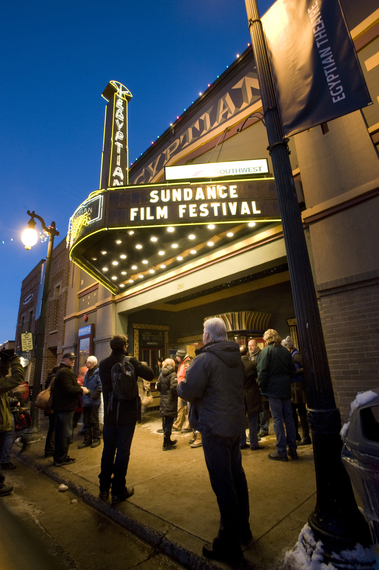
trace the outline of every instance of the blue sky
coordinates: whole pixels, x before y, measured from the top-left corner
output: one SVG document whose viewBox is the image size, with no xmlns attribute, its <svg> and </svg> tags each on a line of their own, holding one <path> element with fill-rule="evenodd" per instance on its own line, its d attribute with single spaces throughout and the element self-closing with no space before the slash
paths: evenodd
<svg viewBox="0 0 379 570">
<path fill-rule="evenodd" d="M 47 252 L 47 243 L 39 243 L 27 252 L 21 243 L 20 236 L 28 221 L 27 210 L 33 210 L 45 219 L 47 226 L 54 220 L 60 233 L 56 243 L 65 237 L 70 217 L 77 207 L 99 184 L 105 102 L 100 95 L 110 80 L 121 81 L 131 92 L 133 97 L 129 104 L 129 159 L 133 162 L 217 77 L 245 50 L 250 39 L 244 0 L 139 0 L 135 3 L 124 0 L 69 0 L 62 2 L 13 0 L 0 7 L 1 85 L 0 128 L 1 186 L 0 234 L 0 257 L 2 268 L 0 291 L 0 343 L 14 339 L 22 281 Z M 258 0 L 261 16 L 273 3 L 269 0 Z"/>
</svg>

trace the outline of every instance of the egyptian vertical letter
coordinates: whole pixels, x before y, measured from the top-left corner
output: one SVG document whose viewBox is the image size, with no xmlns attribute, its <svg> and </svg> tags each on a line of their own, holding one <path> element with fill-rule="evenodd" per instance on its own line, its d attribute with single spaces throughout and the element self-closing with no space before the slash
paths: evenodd
<svg viewBox="0 0 379 570">
<path fill-rule="evenodd" d="M 100 188 L 104 189 L 117 186 L 126 186 L 129 182 L 128 147 L 128 103 L 132 96 L 130 92 L 125 86 L 118 82 L 111 80 L 104 90 L 102 95 L 107 102 L 105 113 L 102 159 L 100 181 Z"/>
</svg>

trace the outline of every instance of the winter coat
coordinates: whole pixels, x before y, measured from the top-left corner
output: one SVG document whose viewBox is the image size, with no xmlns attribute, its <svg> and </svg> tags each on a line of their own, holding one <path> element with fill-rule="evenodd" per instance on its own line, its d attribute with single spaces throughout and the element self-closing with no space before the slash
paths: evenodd
<svg viewBox="0 0 379 570">
<path fill-rule="evenodd" d="M 70 367 L 63 363 L 62 362 L 56 374 L 53 385 L 51 390 L 54 412 L 68 412 L 75 411 L 80 404 L 79 398 L 82 394 L 82 387 L 78 384 L 76 376 Z"/>
<path fill-rule="evenodd" d="M 234 437 L 240 435 L 245 430 L 245 408 L 243 391 L 244 375 L 244 370 L 238 346 L 235 342 L 229 341 L 210 342 L 195 352 L 197 355 L 188 368 L 184 380 L 178 386 L 178 395 L 183 399 L 191 402 L 189 417 L 191 427 L 205 434 L 217 435 L 223 437 Z"/>
<path fill-rule="evenodd" d="M 296 371 L 291 355 L 287 349 L 281 345 L 270 344 L 263 349 L 257 362 L 258 382 L 259 387 L 262 393 L 268 397 L 279 398 L 286 400 L 291 399 L 291 380 Z"/>
<path fill-rule="evenodd" d="M 242 357 L 242 361 L 245 369 L 244 374 L 244 394 L 245 400 L 246 410 L 248 414 L 255 414 L 260 412 L 263 410 L 262 405 L 262 397 L 257 382 L 256 362 L 252 360 L 251 361 L 247 355 Z"/>
<path fill-rule="evenodd" d="M 177 372 L 177 383 L 179 384 L 183 381 L 185 377 L 186 371 L 191 362 L 191 357 L 187 355 L 186 356 L 180 364 L 179 364 Z"/>
<path fill-rule="evenodd" d="M 103 389 L 104 407 L 104 424 L 111 425 L 123 425 L 137 422 L 139 418 L 141 405 L 139 395 L 133 399 L 113 402 L 113 406 L 109 406 L 109 397 L 112 391 L 111 370 L 113 366 L 116 362 L 121 362 L 127 353 L 122 350 L 112 351 L 110 356 L 100 362 L 99 367 L 99 374 Z M 129 359 L 136 372 L 136 382 L 138 376 L 146 380 L 151 381 L 155 378 L 153 370 L 133 357 Z"/>
<path fill-rule="evenodd" d="M 9 363 L 11 369 L 10 374 L 5 376 L 0 373 L 0 432 L 11 431 L 12 429 L 11 415 L 7 393 L 21 384 L 24 380 L 24 372 L 18 356 L 14 356 Z"/>
<path fill-rule="evenodd" d="M 157 384 L 157 388 L 160 393 L 160 412 L 162 416 L 173 417 L 177 416 L 177 403 L 178 399 L 177 392 L 177 376 L 175 370 L 171 365 L 166 365 L 161 372 Z"/>
<path fill-rule="evenodd" d="M 83 407 L 90 406 L 100 406 L 101 400 L 102 385 L 99 374 L 99 369 L 97 366 L 93 368 L 88 370 L 85 376 L 84 381 L 84 387 L 88 388 L 90 392 L 87 394 L 83 394 L 82 399 Z"/>
<path fill-rule="evenodd" d="M 291 402 L 296 405 L 302 404 L 306 404 L 307 402 L 306 384 L 303 372 L 302 358 L 300 352 L 294 348 L 291 352 L 291 356 L 295 366 L 296 370 L 296 375 L 292 377 L 291 392 Z"/>
</svg>

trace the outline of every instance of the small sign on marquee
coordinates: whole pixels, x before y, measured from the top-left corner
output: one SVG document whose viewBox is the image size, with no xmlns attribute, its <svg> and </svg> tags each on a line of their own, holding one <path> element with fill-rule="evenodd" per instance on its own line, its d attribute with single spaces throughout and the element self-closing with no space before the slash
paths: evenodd
<svg viewBox="0 0 379 570">
<path fill-rule="evenodd" d="M 195 164 L 190 164 L 175 166 L 169 166 L 165 167 L 165 175 L 166 181 L 200 179 L 209 179 L 244 176 L 252 176 L 251 177 L 268 174 L 268 163 L 267 159 L 250 160 Z"/>
</svg>

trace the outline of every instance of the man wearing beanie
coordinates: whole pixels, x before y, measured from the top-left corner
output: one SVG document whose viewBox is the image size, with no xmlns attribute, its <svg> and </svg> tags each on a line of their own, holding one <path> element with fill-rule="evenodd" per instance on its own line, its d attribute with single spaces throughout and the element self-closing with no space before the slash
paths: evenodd
<svg viewBox="0 0 379 570">
<path fill-rule="evenodd" d="M 300 352 L 295 348 L 291 337 L 287 336 L 282 342 L 282 344 L 290 353 L 296 369 L 296 374 L 292 377 L 291 386 L 291 398 L 293 417 L 298 441 L 299 441 L 298 445 L 309 445 L 311 442 L 306 406 L 307 400 L 305 380 L 303 372 L 302 358 Z M 302 437 L 301 439 L 298 433 L 298 416 L 299 416 L 302 429 Z"/>
<path fill-rule="evenodd" d="M 258 384 L 262 394 L 267 396 L 268 398 L 273 419 L 273 425 L 276 438 L 276 452 L 268 454 L 269 459 L 280 461 L 288 461 L 287 454 L 287 444 L 288 446 L 288 454 L 291 459 L 297 460 L 298 456 L 296 450 L 296 436 L 295 427 L 292 414 L 291 397 L 291 378 L 296 372 L 294 364 L 290 356 L 281 344 L 282 340 L 277 331 L 273 329 L 268 329 L 263 336 L 266 346 L 262 351 L 257 365 L 258 379 Z"/>
</svg>

